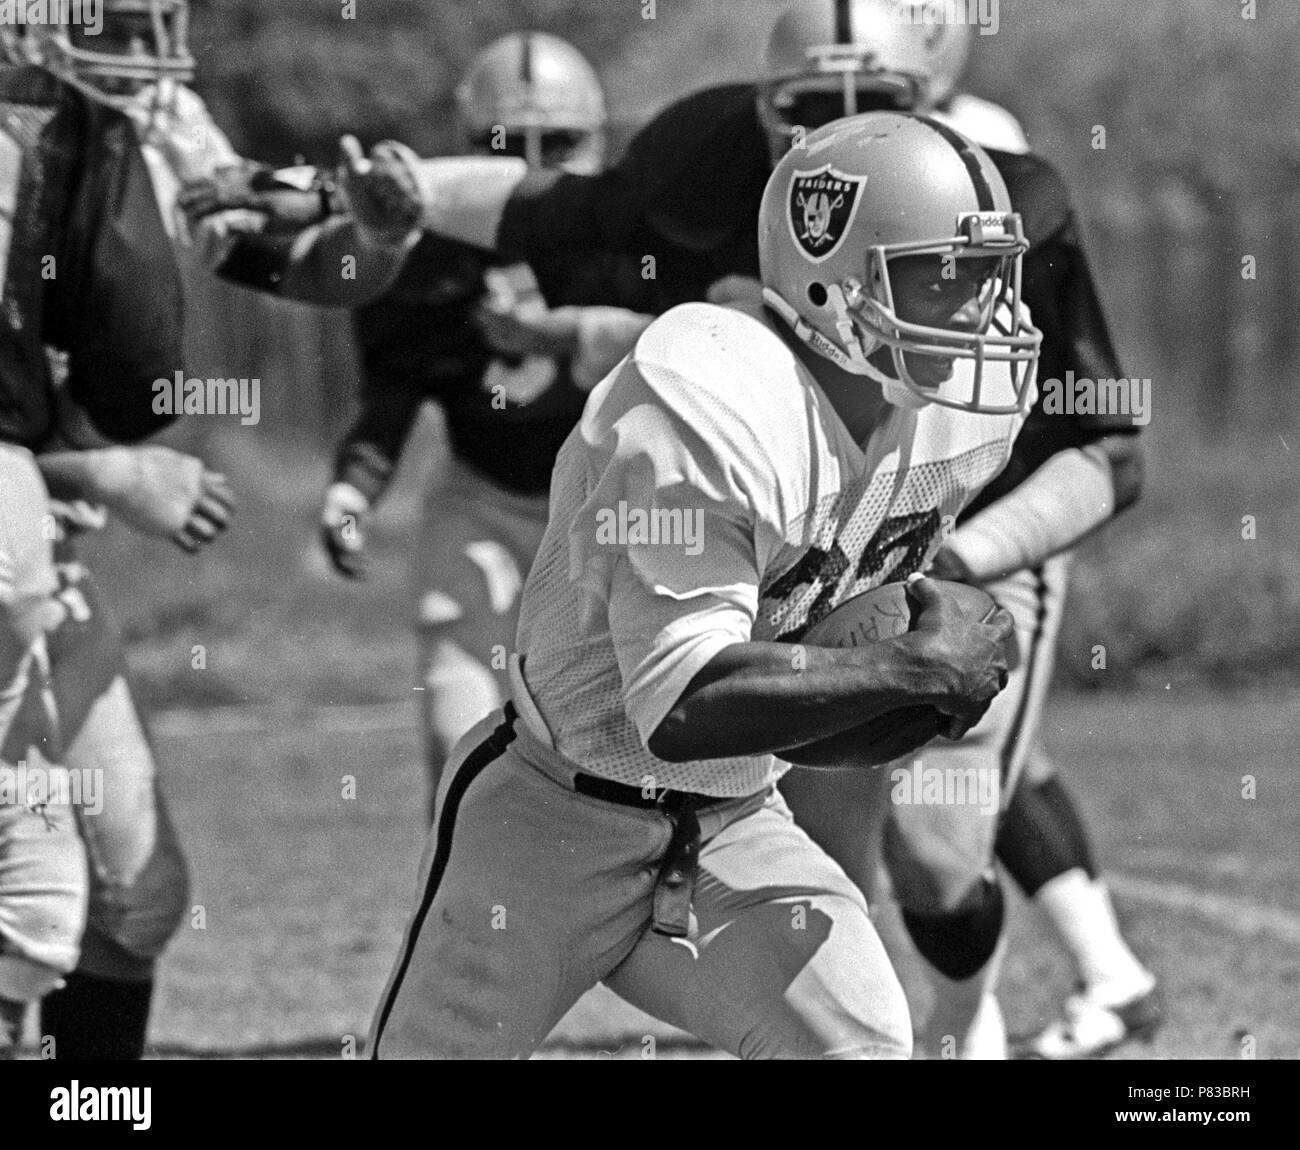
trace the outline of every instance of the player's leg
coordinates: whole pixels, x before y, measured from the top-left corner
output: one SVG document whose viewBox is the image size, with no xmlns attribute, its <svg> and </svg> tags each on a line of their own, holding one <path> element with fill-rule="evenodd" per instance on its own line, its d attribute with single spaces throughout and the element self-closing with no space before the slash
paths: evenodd
<svg viewBox="0 0 1300 1150">
<path fill-rule="evenodd" d="M 30 454 L 4 444 L 0 449 L 0 1059 L 13 1057 L 27 1008 L 47 995 L 75 965 L 85 920 L 88 887 L 85 855 L 70 800 L 85 796 L 67 785 L 66 769 L 50 761 L 59 759 L 56 710 L 50 686 L 46 634 L 62 613 L 53 597 L 57 587 L 48 532 L 50 508 L 44 486 Z"/>
<path fill-rule="evenodd" d="M 890 811 L 887 791 L 890 785 L 889 773 L 886 769 L 830 771 L 809 770 L 794 768 L 781 777 L 779 788 L 797 823 L 845 872 L 873 906 L 876 898 L 886 819 Z"/>
<path fill-rule="evenodd" d="M 54 1038 L 58 1057 L 117 1060 L 142 1057 L 158 958 L 183 918 L 188 899 L 187 870 L 160 787 L 156 755 L 143 720 L 129 693 L 120 642 L 83 570 L 65 565 L 69 618 L 50 638 L 53 683 L 62 725 L 67 766 L 76 770 L 98 772 L 103 781 L 103 808 L 96 813 L 81 812 L 79 823 L 90 867 L 90 906 L 80 963 L 63 988 L 46 998 L 42 1011 L 42 1032 Z"/>
<path fill-rule="evenodd" d="M 1145 968 L 1124 939 L 1106 885 L 1097 868 L 1080 811 L 1050 761 L 1036 748 L 1030 755 L 1023 778 L 1004 817 L 997 841 L 998 858 L 1025 892 L 1045 912 L 1075 964 L 1082 989 L 1067 1001 L 1065 1014 L 1027 1042 L 1021 1053 L 1032 1057 L 1069 1058 L 1097 1055 L 1132 1037 L 1151 1038 L 1161 1022 L 1161 1009 L 1155 976 Z"/>
<path fill-rule="evenodd" d="M 28 1007 L 48 998 L 76 966 L 86 912 L 88 886 L 85 854 L 71 806 L 61 804 L 38 807 L 22 801 L 0 802 L 0 1059 L 10 1057 L 21 1036 L 21 1027 Z M 52 767 L 31 756 L 24 762 L 57 773 L 66 773 L 64 768 Z M 44 1057 L 58 1056 L 57 1047 L 42 1050 Z M 12 769 L 15 765 L 4 763 L 0 770 Z"/>
<path fill-rule="evenodd" d="M 796 825 L 780 795 L 773 795 L 761 809 L 736 819 L 710 838 L 707 812 L 700 817 L 704 841 L 694 897 L 692 931 L 685 940 L 647 933 L 622 965 L 604 980 L 611 989 L 642 1009 L 729 1052 L 745 1058 L 908 1058 L 911 1051 L 911 1025 L 903 992 L 869 916 L 863 895 L 839 866 Z"/>
<path fill-rule="evenodd" d="M 0 1059 L 9 1056 L 20 1038 L 23 1019 L 28 1007 L 45 999 L 75 967 L 86 914 L 87 896 L 86 860 L 72 808 L 66 805 L 52 805 L 39 809 L 21 802 L 0 804 Z M 47 1058 L 58 1055 L 57 1048 L 42 1051 Z"/>
<path fill-rule="evenodd" d="M 448 478 L 426 501 L 424 524 L 413 567 L 416 597 L 416 625 L 420 680 L 420 703 L 431 796 L 436 795 L 443 764 L 461 736 L 508 697 L 507 661 L 514 648 L 521 589 L 545 528 L 546 504 L 544 497 L 529 499 L 513 495 L 470 473 L 463 465 L 453 464 Z"/>
<path fill-rule="evenodd" d="M 1020 572 L 986 588 L 1014 616 L 1021 660 L 981 723 L 957 743 L 937 739 L 914 760 L 891 793 L 891 817 L 885 829 L 885 858 L 904 924 L 933 995 L 933 1007 L 919 1036 L 918 1047 L 929 1056 L 970 1058 L 1006 1058 L 1006 1034 L 994 994 L 1006 903 L 993 858 L 1000 811 L 1014 788 L 1039 721 L 1051 671 L 1051 654 L 1059 621 L 1059 600 L 1053 598 L 1051 578 L 1045 570 Z"/>
<path fill-rule="evenodd" d="M 655 872 L 652 861 L 666 849 L 670 833 L 665 819 L 577 794 L 539 767 L 535 750 L 509 707 L 475 727 L 455 749 L 441 783 L 436 817 L 422 864 L 417 905 L 370 1031 L 371 1058 L 501 1058 L 529 1056 L 577 999 L 631 950 L 649 918 Z"/>
</svg>

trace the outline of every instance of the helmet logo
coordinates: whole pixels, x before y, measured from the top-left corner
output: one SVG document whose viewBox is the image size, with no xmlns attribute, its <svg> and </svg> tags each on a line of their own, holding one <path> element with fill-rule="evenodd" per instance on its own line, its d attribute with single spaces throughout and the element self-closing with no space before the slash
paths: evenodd
<svg viewBox="0 0 1300 1150">
<path fill-rule="evenodd" d="M 858 207 L 866 177 L 852 177 L 835 170 L 830 164 L 813 171 L 795 171 L 790 184 L 788 222 L 797 245 L 812 262 L 819 263 L 831 257 L 839 248 L 848 232 Z"/>
</svg>

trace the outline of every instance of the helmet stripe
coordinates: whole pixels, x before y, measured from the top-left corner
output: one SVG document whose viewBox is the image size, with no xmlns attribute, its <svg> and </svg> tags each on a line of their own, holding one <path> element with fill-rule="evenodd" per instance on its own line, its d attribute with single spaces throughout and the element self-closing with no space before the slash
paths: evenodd
<svg viewBox="0 0 1300 1150">
<path fill-rule="evenodd" d="M 531 85 L 534 77 L 534 64 L 535 42 L 532 33 L 525 33 L 522 38 L 521 48 L 522 52 L 520 80 L 526 84 Z"/>
<path fill-rule="evenodd" d="M 852 0 L 835 0 L 835 43 L 840 44 L 853 44 L 852 13 Z"/>
<path fill-rule="evenodd" d="M 975 189 L 979 211 L 993 211 L 997 209 L 992 189 L 984 173 L 978 157 L 964 138 L 947 126 L 927 117 L 920 116 L 916 117 L 943 137 L 958 153 L 966 167 Z"/>
</svg>

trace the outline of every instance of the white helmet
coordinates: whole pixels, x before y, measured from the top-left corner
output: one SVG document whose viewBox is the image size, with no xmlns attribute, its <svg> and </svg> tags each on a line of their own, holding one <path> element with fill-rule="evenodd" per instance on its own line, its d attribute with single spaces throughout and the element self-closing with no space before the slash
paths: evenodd
<svg viewBox="0 0 1300 1150">
<path fill-rule="evenodd" d="M 521 155 L 533 166 L 553 166 L 584 175 L 598 171 L 603 159 L 606 112 L 603 91 L 598 75 L 583 55 L 568 42 L 547 33 L 529 31 L 508 35 L 493 43 L 474 58 L 456 92 L 461 128 L 469 147 Z"/>
<path fill-rule="evenodd" d="M 903 113 L 875 112 L 840 120 L 814 132 L 778 164 L 764 191 L 759 220 L 760 267 L 765 302 L 814 350 L 847 371 L 877 380 L 891 403 L 914 408 L 930 403 L 989 414 L 1024 412 L 1030 405 L 1041 337 L 1020 307 L 1021 260 L 1028 245 L 998 169 L 981 149 L 951 129 L 928 118 Z M 973 298 L 980 316 L 971 329 L 921 325 L 900 317 L 891 263 L 914 255 L 995 261 Z M 904 353 L 950 361 L 973 361 L 973 371 L 954 376 L 961 391 L 920 384 L 909 371 Z M 985 364 L 1007 364 L 1011 384 L 988 395 Z M 891 348 L 893 376 L 869 360 L 882 348 Z M 941 259 L 935 259 L 934 279 L 953 279 Z"/>
<path fill-rule="evenodd" d="M 188 82 L 194 77 L 195 63 L 188 49 L 188 0 L 102 0 L 102 27 L 95 31 L 74 19 L 80 8 L 66 3 L 50 3 L 47 21 L 4 30 L 4 54 L 11 62 L 39 64 L 107 103 L 127 105 L 143 86 L 165 80 Z"/>
<path fill-rule="evenodd" d="M 785 11 L 773 27 L 766 50 L 759 85 L 759 115 L 771 141 L 774 161 L 787 149 L 799 130 L 811 130 L 838 118 L 874 110 L 928 111 L 949 99 L 967 64 L 974 30 L 968 23 L 943 23 L 948 9 L 932 0 L 800 0 Z"/>
</svg>

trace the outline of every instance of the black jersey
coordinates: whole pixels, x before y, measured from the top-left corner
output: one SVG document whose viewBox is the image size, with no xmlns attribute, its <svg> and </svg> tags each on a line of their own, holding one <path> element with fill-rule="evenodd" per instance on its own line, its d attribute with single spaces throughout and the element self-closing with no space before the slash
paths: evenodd
<svg viewBox="0 0 1300 1150">
<path fill-rule="evenodd" d="M 499 356 L 489 348 L 472 318 L 485 294 L 485 272 L 501 263 L 479 250 L 433 236 L 425 236 L 412 252 L 396 283 L 383 297 L 356 311 L 353 325 L 364 369 L 363 411 L 339 449 L 336 473 L 372 497 L 387 483 L 420 404 L 435 399 L 443 408 L 449 440 L 457 456 L 503 487 L 525 494 L 545 494 L 557 452 L 582 411 L 586 396 L 573 384 L 568 360 L 537 357 L 520 361 Z"/>
<path fill-rule="evenodd" d="M 4 304 L 0 311 L 0 439 L 39 450 L 54 430 L 54 386 L 45 347 L 66 353 L 67 375 L 63 385 L 103 435 L 123 443 L 138 440 L 164 427 L 174 416 L 154 412 L 154 382 L 183 370 L 181 282 L 133 125 L 124 115 L 95 101 L 42 69 L 0 65 L 0 259 Z"/>
<path fill-rule="evenodd" d="M 694 93 L 668 107 L 634 138 L 620 164 L 596 177 L 582 177 L 550 172 L 530 172 L 508 202 L 499 232 L 500 247 L 529 260 L 544 288 L 552 274 L 563 274 L 594 248 L 618 250 L 652 258 L 653 281 L 622 280 L 627 294 L 609 301 L 656 312 L 704 296 L 711 283 L 728 274 L 758 277 L 757 217 L 771 167 L 767 138 L 758 119 L 755 86 L 735 83 Z M 1024 259 L 1024 299 L 1044 337 L 1038 380 L 1065 379 L 1066 370 L 1091 379 L 1122 377 L 1085 254 L 1068 191 L 1060 175 L 1043 158 L 988 150 L 1023 220 L 1030 248 Z M 968 515 L 1006 494 L 1052 455 L 1111 434 L 1138 430 L 1130 416 L 1045 414 L 1040 401 L 1029 415 L 1007 468 L 966 509 Z"/>
<path fill-rule="evenodd" d="M 499 355 L 488 346 L 473 317 L 486 295 L 485 277 L 492 269 L 536 287 L 532 271 L 483 250 L 426 234 L 411 252 L 395 284 L 379 298 L 353 312 L 353 329 L 362 364 L 361 411 L 336 453 L 335 479 L 351 483 L 373 501 L 388 484 L 422 403 L 435 400 L 443 409 L 450 443 L 457 456 L 503 488 L 522 494 L 546 494 L 558 450 L 579 418 L 587 396 L 573 384 L 569 360 L 531 357 L 522 361 Z M 294 241 L 283 236 L 242 236 L 217 271 L 224 279 L 274 295 L 279 289 Z M 605 303 L 614 289 L 620 257 L 609 253 L 594 253 L 551 269 L 544 295 L 551 306 Z"/>
</svg>

